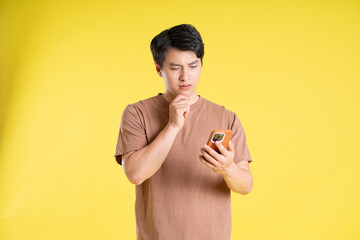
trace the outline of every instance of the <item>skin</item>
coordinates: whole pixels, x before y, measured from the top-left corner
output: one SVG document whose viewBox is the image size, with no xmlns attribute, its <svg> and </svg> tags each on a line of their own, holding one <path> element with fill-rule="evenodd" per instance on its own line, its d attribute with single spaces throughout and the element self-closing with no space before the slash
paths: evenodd
<svg viewBox="0 0 360 240">
<path fill-rule="evenodd" d="M 201 154 L 199 157 L 200 161 L 214 172 L 222 175 L 226 183 L 231 190 L 235 192 L 240 193 L 245 195 L 251 191 L 253 187 L 253 179 L 249 165 L 248 161 L 240 161 L 237 165 L 234 161 L 235 151 L 233 144 L 230 139 L 229 144 L 229 149 L 226 149 L 220 142 L 214 142 L 220 151 L 220 154 L 213 150 L 206 143 L 201 150 Z"/>
<path fill-rule="evenodd" d="M 196 91 L 197 86 L 199 82 L 202 67 L 200 58 L 197 58 L 196 54 L 192 51 L 182 51 L 175 48 L 171 48 L 166 51 L 162 69 L 160 67 L 156 62 L 155 64 L 158 75 L 163 78 L 165 85 L 166 92 L 162 95 L 168 102 L 172 102 L 177 95 L 183 95 L 187 97 L 190 105 L 196 102 L 199 98 Z M 185 84 L 191 84 L 191 87 L 188 89 L 182 89 L 178 87 Z"/>
<path fill-rule="evenodd" d="M 199 82 L 202 66 L 200 60 L 193 51 L 181 51 L 171 47 L 166 53 L 162 69 L 155 63 L 156 70 L 159 76 L 163 78 L 166 90 L 163 96 L 165 100 L 169 102 L 169 122 L 152 143 L 142 149 L 124 154 L 122 159 L 124 171 L 129 180 L 134 184 L 138 185 L 155 174 L 165 160 L 178 132 L 182 129 L 187 118 L 190 114 L 190 105 L 194 104 L 199 98 L 196 91 L 197 86 Z M 225 149 L 221 143 L 216 142 L 221 154 L 219 154 L 213 150 L 207 145 L 200 149 L 199 160 L 208 168 L 218 174 L 222 175 L 227 185 L 232 191 L 243 194 L 247 194 L 252 190 L 253 184 L 253 180 L 248 161 L 242 161 L 237 164 L 234 161 L 234 145 L 230 140 L 229 145 L 229 149 Z M 181 86 L 187 84 L 192 86 L 188 89 L 182 89 Z"/>
</svg>

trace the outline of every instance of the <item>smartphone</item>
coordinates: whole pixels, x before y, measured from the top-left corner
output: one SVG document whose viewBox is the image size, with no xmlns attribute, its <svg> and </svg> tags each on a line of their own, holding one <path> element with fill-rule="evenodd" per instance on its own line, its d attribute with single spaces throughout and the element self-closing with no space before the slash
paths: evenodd
<svg viewBox="0 0 360 240">
<path fill-rule="evenodd" d="M 213 130 L 210 135 L 207 145 L 219 153 L 221 153 L 215 144 L 216 141 L 222 142 L 221 143 L 226 149 L 228 149 L 228 145 L 230 140 L 232 136 L 232 132 L 231 130 L 223 129 L 216 129 L 218 130 Z"/>
</svg>

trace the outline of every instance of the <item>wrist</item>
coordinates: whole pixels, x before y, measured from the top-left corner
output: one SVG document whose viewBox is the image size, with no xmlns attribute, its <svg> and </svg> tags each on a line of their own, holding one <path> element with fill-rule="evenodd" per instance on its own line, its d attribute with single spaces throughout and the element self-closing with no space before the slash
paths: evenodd
<svg viewBox="0 0 360 240">
<path fill-rule="evenodd" d="M 227 168 L 226 167 L 223 175 L 226 176 L 231 176 L 238 173 L 239 169 L 237 165 L 236 166 L 235 162 L 232 162 Z"/>
<path fill-rule="evenodd" d="M 171 134 L 177 135 L 180 130 L 180 129 L 172 125 L 168 124 L 164 129 L 165 131 L 170 133 Z"/>
</svg>

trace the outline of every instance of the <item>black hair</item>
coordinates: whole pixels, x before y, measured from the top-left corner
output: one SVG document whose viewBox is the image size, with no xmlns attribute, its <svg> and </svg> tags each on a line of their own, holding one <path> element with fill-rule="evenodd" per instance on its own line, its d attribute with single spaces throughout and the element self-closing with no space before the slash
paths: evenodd
<svg viewBox="0 0 360 240">
<path fill-rule="evenodd" d="M 150 47 L 154 60 L 160 67 L 162 69 L 166 51 L 170 48 L 175 48 L 184 51 L 193 51 L 197 57 L 201 59 L 201 64 L 203 64 L 204 48 L 204 44 L 200 34 L 195 27 L 189 24 L 181 24 L 165 30 L 153 38 L 151 42 Z"/>
</svg>

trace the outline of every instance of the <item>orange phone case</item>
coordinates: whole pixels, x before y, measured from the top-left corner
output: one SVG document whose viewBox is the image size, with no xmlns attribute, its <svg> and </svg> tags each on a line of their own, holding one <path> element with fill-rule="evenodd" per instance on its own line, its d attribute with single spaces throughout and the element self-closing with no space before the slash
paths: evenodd
<svg viewBox="0 0 360 240">
<path fill-rule="evenodd" d="M 219 153 L 221 153 L 220 152 L 215 144 L 215 141 L 220 141 L 225 148 L 228 149 L 228 145 L 230 140 L 232 136 L 232 132 L 231 130 L 223 129 L 218 129 L 212 131 L 207 144 L 209 146 L 213 149 Z"/>
</svg>

